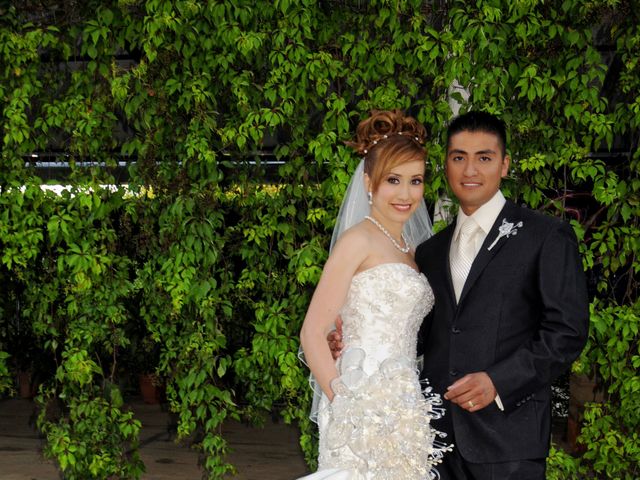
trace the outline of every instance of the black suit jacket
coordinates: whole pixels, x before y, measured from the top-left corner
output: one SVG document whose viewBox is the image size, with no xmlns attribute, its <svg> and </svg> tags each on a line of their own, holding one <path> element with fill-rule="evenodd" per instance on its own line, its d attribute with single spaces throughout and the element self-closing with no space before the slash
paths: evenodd
<svg viewBox="0 0 640 480">
<path fill-rule="evenodd" d="M 444 394 L 448 386 L 468 373 L 484 371 L 489 374 L 505 407 L 502 412 L 495 403 L 473 414 L 445 401 L 447 413 L 443 419 L 434 423 L 434 427 L 452 434 L 456 447 L 468 462 L 489 463 L 544 457 L 548 454 L 551 417 L 551 384 L 579 355 L 587 339 L 589 313 L 585 278 L 573 230 L 568 223 L 516 205 L 508 200 L 475 258 L 459 300 L 456 304 L 449 266 L 449 250 L 455 225 L 451 225 L 418 247 L 415 261 L 428 279 L 435 293 L 435 306 L 421 328 L 421 350 L 424 355 L 422 378 L 427 378 L 437 393 Z M 514 225 L 523 222 L 516 235 L 500 238 L 492 248 L 488 248 L 498 236 L 503 218 Z"/>
</svg>

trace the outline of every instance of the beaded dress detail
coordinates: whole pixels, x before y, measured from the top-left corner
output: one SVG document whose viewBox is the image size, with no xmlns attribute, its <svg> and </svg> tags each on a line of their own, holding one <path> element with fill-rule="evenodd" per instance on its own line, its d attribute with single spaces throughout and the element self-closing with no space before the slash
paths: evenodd
<svg viewBox="0 0 640 480">
<path fill-rule="evenodd" d="M 408 265 L 400 263 L 385 263 L 361 272 L 353 277 L 345 304 L 341 310 L 344 350 L 337 364 L 340 375 L 332 384 L 335 395 L 332 403 L 323 395 L 318 412 L 318 422 L 320 434 L 318 472 L 303 478 L 307 480 L 428 480 L 440 478 L 434 466 L 441 461 L 442 455 L 452 448 L 440 440 L 445 436 L 430 426 L 431 419 L 440 417 L 443 413 L 440 396 L 420 384 L 416 362 L 417 334 L 424 317 L 433 308 L 434 296 L 426 278 Z"/>
</svg>

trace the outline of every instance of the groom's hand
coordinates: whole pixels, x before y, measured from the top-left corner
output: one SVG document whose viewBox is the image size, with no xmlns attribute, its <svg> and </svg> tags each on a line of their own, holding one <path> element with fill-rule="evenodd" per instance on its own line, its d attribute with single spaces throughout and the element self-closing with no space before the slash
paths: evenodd
<svg viewBox="0 0 640 480">
<path fill-rule="evenodd" d="M 327 341 L 329 345 L 333 359 L 336 360 L 340 357 L 342 350 L 343 346 L 342 339 L 342 321 L 341 317 L 337 317 L 335 324 L 336 325 L 336 329 L 330 332 L 327 336 Z"/>
<path fill-rule="evenodd" d="M 493 402 L 496 398 L 497 392 L 489 375 L 485 372 L 476 372 L 466 375 L 448 387 L 447 391 L 444 396 L 444 398 L 458 405 L 462 408 L 470 412 L 478 411 L 484 408 Z"/>
</svg>

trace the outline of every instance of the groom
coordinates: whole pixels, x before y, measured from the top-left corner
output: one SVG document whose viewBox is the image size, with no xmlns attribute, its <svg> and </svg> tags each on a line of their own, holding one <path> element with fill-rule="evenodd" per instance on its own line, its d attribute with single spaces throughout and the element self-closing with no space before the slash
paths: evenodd
<svg viewBox="0 0 640 480">
<path fill-rule="evenodd" d="M 434 390 L 445 398 L 446 415 L 434 424 L 434 428 L 447 433 L 446 443 L 455 443 L 454 452 L 445 455 L 443 464 L 437 467 L 442 480 L 544 480 L 545 460 L 549 449 L 551 414 L 551 384 L 579 355 L 586 341 L 589 315 L 585 281 L 574 233 L 567 223 L 519 206 L 505 199 L 499 188 L 509 169 L 510 159 L 506 152 L 506 134 L 503 122 L 491 114 L 477 111 L 456 117 L 447 129 L 446 175 L 451 189 L 459 200 L 460 208 L 456 222 L 418 247 L 415 260 L 434 290 L 435 306 L 422 325 L 420 340 L 425 363 L 420 377 L 428 379 Z M 331 341 L 335 356 L 341 347 L 339 329 Z"/>
<path fill-rule="evenodd" d="M 432 285 L 436 299 L 434 308 L 423 324 L 421 333 L 424 367 L 421 377 L 429 380 L 435 391 L 444 395 L 447 413 L 434 427 L 447 433 L 455 448 L 439 469 L 442 479 L 541 479 L 545 479 L 545 460 L 549 449 L 551 414 L 551 384 L 579 355 L 587 339 L 589 311 L 585 280 L 574 233 L 567 223 L 516 205 L 504 198 L 499 188 L 501 181 L 508 173 L 510 158 L 506 153 L 506 133 L 503 121 L 485 112 L 473 111 L 454 118 L 447 130 L 446 174 L 451 189 L 460 202 L 457 221 L 418 247 L 415 260 Z"/>
</svg>

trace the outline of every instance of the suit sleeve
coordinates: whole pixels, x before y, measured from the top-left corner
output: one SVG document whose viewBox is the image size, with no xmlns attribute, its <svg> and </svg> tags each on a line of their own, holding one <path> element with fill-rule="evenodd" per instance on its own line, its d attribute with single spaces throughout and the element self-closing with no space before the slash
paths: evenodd
<svg viewBox="0 0 640 480">
<path fill-rule="evenodd" d="M 486 370 L 494 384 L 507 412 L 515 408 L 531 398 L 533 394 L 542 388 L 549 385 L 570 366 L 579 355 L 587 340 L 589 313 L 586 282 L 574 232 L 567 223 L 561 222 L 554 227 L 544 241 L 537 259 L 537 286 L 541 303 L 539 325 L 536 334 L 507 357 Z"/>
</svg>

